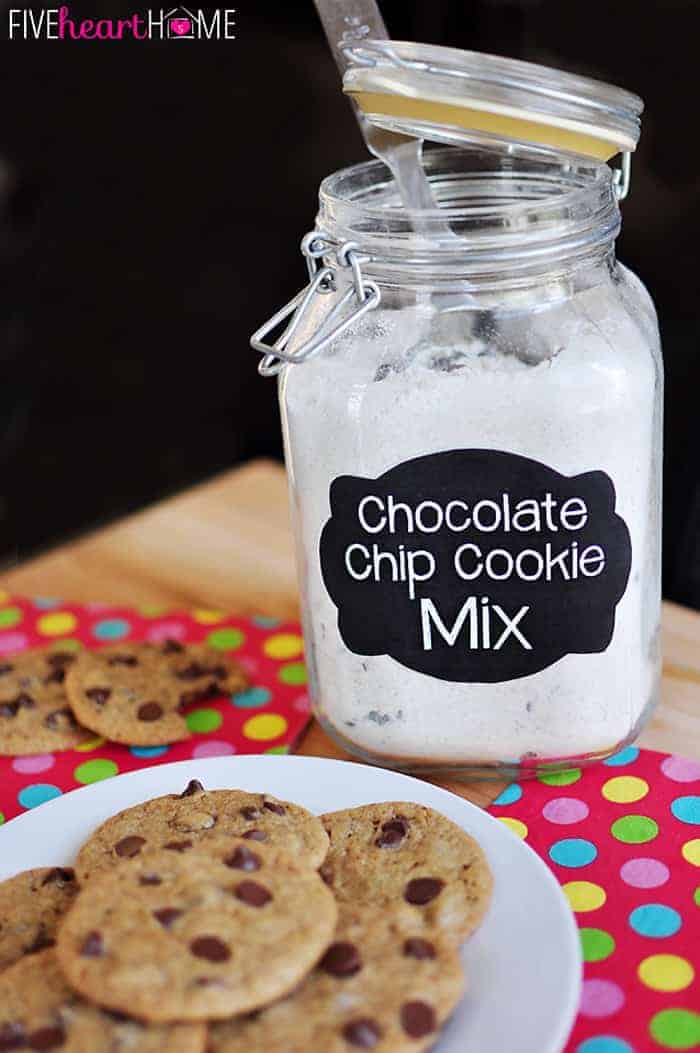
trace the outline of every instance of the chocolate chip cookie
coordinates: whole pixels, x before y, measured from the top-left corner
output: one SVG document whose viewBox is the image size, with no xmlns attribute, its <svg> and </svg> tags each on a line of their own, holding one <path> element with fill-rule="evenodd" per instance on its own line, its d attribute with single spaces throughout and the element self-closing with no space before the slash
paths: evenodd
<svg viewBox="0 0 700 1053">
<path fill-rule="evenodd" d="M 161 643 L 129 643 L 107 647 L 97 651 L 81 653 L 69 669 L 65 685 L 71 708 L 80 723 L 110 740 L 129 745 L 148 746 L 172 743 L 190 737 L 184 714 L 189 705 L 242 690 L 248 682 L 239 667 L 229 658 L 202 645 L 184 645 L 171 640 Z"/>
<path fill-rule="evenodd" d="M 207 1053 L 334 1053 L 376 1049 L 378 1053 L 419 1053 L 435 1044 L 439 1031 L 461 997 L 464 987 L 464 976 L 457 950 L 438 933 L 427 939 L 402 928 L 395 917 L 370 909 L 341 916 L 333 941 L 308 979 L 288 998 L 253 1015 L 211 1025 Z"/>
<path fill-rule="evenodd" d="M 181 794 L 156 798 L 122 811 L 102 824 L 82 847 L 77 858 L 76 870 L 82 882 L 98 871 L 138 857 L 143 852 L 159 848 L 182 854 L 197 846 L 206 847 L 207 841 L 222 834 L 243 837 L 251 845 L 263 843 L 282 849 L 303 864 L 316 869 L 322 862 L 328 849 L 328 838 L 319 819 L 298 805 L 276 799 L 270 795 L 239 790 L 205 790 L 199 782 L 192 780 Z"/>
<path fill-rule="evenodd" d="M 0 658 L 0 755 L 17 756 L 71 749 L 87 739 L 93 737 L 92 733 L 79 726 L 68 703 L 64 683 L 67 672 L 76 657 L 72 652 L 38 651 Z"/>
<path fill-rule="evenodd" d="M 0 883 L 0 970 L 5 969 L 25 955 L 53 945 L 58 922 L 74 899 L 78 888 L 73 870 L 68 868 L 37 868 L 20 873 L 14 877 Z"/>
<path fill-rule="evenodd" d="M 134 1020 L 101 1009 L 86 1002 L 68 986 L 59 968 L 54 949 L 49 949 L 19 961 L 0 975 L 0 1051 L 33 1050 L 40 1051 L 59 1050 L 63 1053 L 171 1053 L 204 1053 L 207 1029 L 202 1025 L 147 1026 Z"/>
<path fill-rule="evenodd" d="M 330 847 L 320 873 L 341 903 L 381 907 L 393 911 L 408 924 L 429 931 L 441 931 L 447 940 L 457 943 L 465 939 L 480 923 L 490 900 L 492 876 L 480 846 L 458 826 L 436 811 L 415 803 L 395 802 L 368 805 L 323 815 L 321 819 L 330 839 Z"/>
<path fill-rule="evenodd" d="M 94 876 L 83 889 L 60 927 L 56 946 L 60 964 L 70 984 L 84 996 L 108 1008 L 154 1022 L 216 1020 L 254 1009 L 288 993 L 303 979 L 331 941 L 338 915 L 334 897 L 315 871 L 288 858 L 268 846 L 240 838 L 230 840 L 225 857 L 215 858 L 198 849 L 186 853 L 164 850 L 141 855 L 129 865 Z"/>
</svg>

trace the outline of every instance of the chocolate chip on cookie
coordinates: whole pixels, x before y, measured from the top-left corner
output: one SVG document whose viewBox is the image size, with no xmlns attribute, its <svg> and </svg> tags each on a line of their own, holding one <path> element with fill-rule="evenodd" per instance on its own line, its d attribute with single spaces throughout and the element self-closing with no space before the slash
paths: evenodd
<svg viewBox="0 0 700 1053">
<path fill-rule="evenodd" d="M 33 953 L 53 944 L 59 922 L 72 903 L 78 890 L 73 869 L 57 867 L 27 870 L 0 884 L 0 970 L 7 968 L 24 955 Z"/>
</svg>

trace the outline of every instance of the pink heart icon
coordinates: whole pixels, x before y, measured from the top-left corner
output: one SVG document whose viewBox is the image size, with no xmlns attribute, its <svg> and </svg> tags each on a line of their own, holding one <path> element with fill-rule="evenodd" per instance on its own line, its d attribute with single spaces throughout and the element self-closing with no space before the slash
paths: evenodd
<svg viewBox="0 0 700 1053">
<path fill-rule="evenodd" d="M 170 20 L 169 26 L 175 34 L 179 36 L 183 36 L 189 33 L 191 29 L 191 23 L 190 19 L 184 18 L 175 18 Z"/>
</svg>

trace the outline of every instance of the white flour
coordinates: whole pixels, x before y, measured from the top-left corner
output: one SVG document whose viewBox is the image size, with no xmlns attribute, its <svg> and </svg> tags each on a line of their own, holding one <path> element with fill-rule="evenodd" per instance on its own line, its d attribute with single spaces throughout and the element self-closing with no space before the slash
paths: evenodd
<svg viewBox="0 0 700 1053">
<path fill-rule="evenodd" d="M 469 337 L 470 312 L 436 316 L 428 304 L 393 311 L 380 306 L 328 352 L 305 364 L 287 369 L 280 395 L 287 414 L 285 438 L 295 520 L 312 697 L 324 722 L 353 746 L 373 756 L 420 763 L 468 764 L 514 764 L 525 755 L 552 759 L 610 752 L 635 729 L 654 697 L 658 673 L 659 557 L 655 459 L 660 456 L 660 423 L 652 411 L 660 370 L 651 302 L 637 279 L 620 267 L 614 280 L 605 273 L 600 283 L 534 313 L 529 312 L 501 327 L 502 345 L 495 349 L 488 331 Z M 321 578 L 318 537 L 330 514 L 329 485 L 341 475 L 376 477 L 399 463 L 428 453 L 471 448 L 505 451 L 532 458 L 567 476 L 601 469 L 614 480 L 618 511 L 631 535 L 632 567 L 626 590 L 617 608 L 613 641 L 604 653 L 567 655 L 541 672 L 496 684 L 450 682 L 412 671 L 390 657 L 357 655 L 347 648 L 337 630 L 337 611 Z M 525 331 L 530 333 L 523 360 L 508 352 L 508 339 Z"/>
</svg>

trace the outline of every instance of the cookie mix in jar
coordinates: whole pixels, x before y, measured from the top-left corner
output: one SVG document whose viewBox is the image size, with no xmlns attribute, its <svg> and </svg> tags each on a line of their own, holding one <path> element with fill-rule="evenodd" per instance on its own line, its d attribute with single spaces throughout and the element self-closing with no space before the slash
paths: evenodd
<svg viewBox="0 0 700 1053">
<path fill-rule="evenodd" d="M 358 756 L 389 766 L 495 776 L 571 766 L 612 754 L 637 735 L 659 695 L 661 431 L 662 364 L 654 305 L 640 280 L 616 260 L 615 248 L 642 106 L 638 97 L 615 87 L 530 64 L 431 46 L 364 40 L 345 78 L 345 89 L 376 126 L 443 144 L 425 152 L 424 166 L 436 207 L 407 209 L 387 168 L 375 160 L 331 175 L 322 182 L 316 228 L 301 243 L 310 270 L 308 287 L 253 337 L 265 374 L 278 374 L 311 692 L 317 718 L 335 739 Z M 291 320 L 275 344 L 264 342 L 267 334 L 289 315 Z"/>
</svg>

